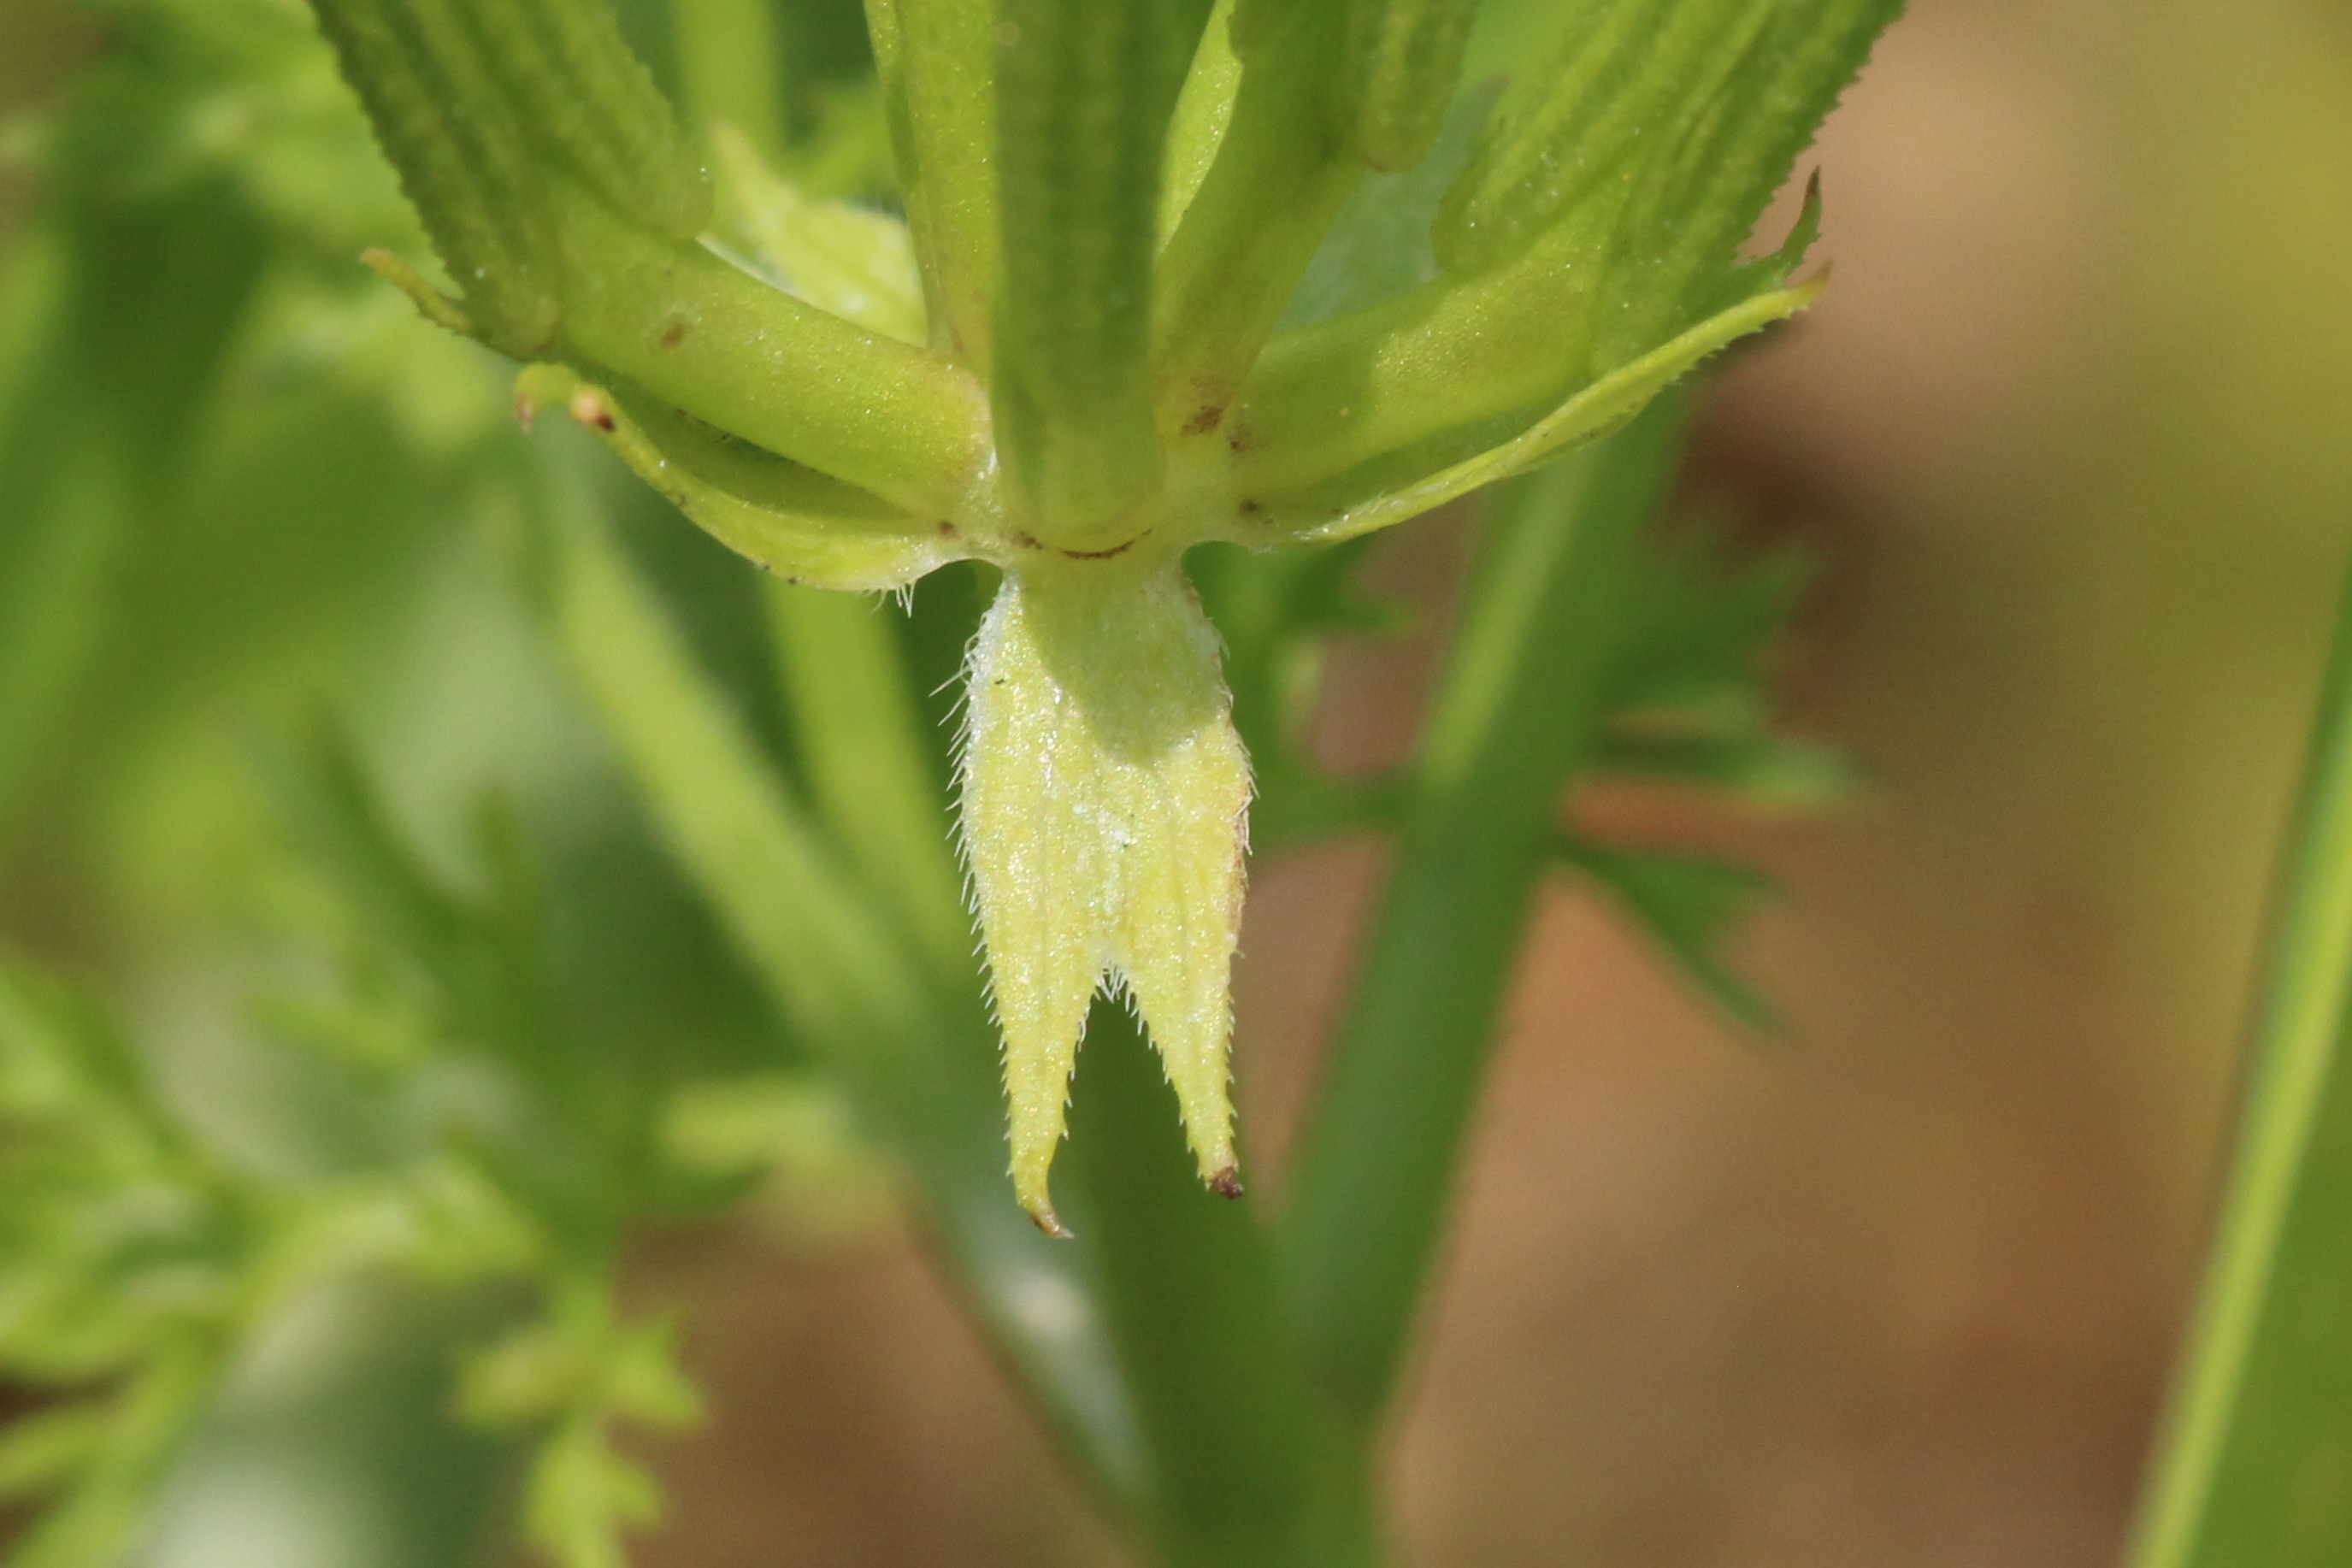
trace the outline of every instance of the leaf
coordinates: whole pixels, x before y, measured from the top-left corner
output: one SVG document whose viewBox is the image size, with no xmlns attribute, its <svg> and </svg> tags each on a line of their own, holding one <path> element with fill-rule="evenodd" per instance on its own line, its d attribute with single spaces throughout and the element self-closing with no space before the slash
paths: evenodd
<svg viewBox="0 0 2352 1568">
<path fill-rule="evenodd" d="M 1235 426 L 1242 494 L 1291 518 L 1320 510 L 1326 532 L 1360 525 L 1343 514 L 1411 515 L 1377 496 L 1426 508 L 1474 473 L 1492 479 L 1612 426 L 1657 388 L 1727 342 L 1801 309 L 1817 285 L 1790 284 L 1817 225 L 1811 209 L 1780 251 L 1745 264 L 1737 256 L 1756 218 L 1895 7 L 1894 0 L 1610 0 L 1571 33 L 1561 73 L 1533 73 L 1450 193 L 1433 237 L 1448 277 L 1369 310 L 1280 334 L 1250 375 Z"/>
<path fill-rule="evenodd" d="M 0 1497 L 16 1500 L 39 1496 L 62 1489 L 97 1462 L 112 1436 L 110 1414 L 103 1405 L 83 1402 L 45 1410 L 15 1421 L 0 1437 Z"/>
<path fill-rule="evenodd" d="M 467 0 L 464 16 L 483 43 L 489 68 L 520 109 L 520 120 L 531 134 L 548 141 L 569 170 L 615 207 L 677 238 L 692 238 L 707 225 L 711 208 L 709 183 L 667 102 L 618 31 L 608 0 Z M 417 16 L 429 16 L 432 0 L 407 0 Z"/>
<path fill-rule="evenodd" d="M 1403 174 L 1377 174 L 1362 180 L 1347 198 L 1285 309 L 1280 324 L 1284 330 L 1306 326 L 1370 308 L 1437 279 L 1443 273 L 1429 237 L 1441 201 L 1473 153 L 1497 96 L 1492 89 L 1473 89 L 1454 101 L 1427 155 Z"/>
<path fill-rule="evenodd" d="M 1257 502 L 1264 521 L 1306 542 L 1335 542 L 1411 519 L 1487 484 L 1532 469 L 1624 426 L 1663 390 L 1732 342 L 1803 310 L 1818 297 L 1820 286 L 1814 283 L 1754 297 L 1706 321 L 1586 386 L 1514 437 L 1392 489 L 1389 475 L 1360 486 L 1345 474 L 1333 479 L 1275 468 L 1275 454 L 1293 460 L 1313 453 L 1304 431 L 1284 430 L 1259 463 L 1244 463 L 1236 478 Z M 1254 380 L 1244 416 L 1254 418 L 1260 406 L 1284 407 L 1285 379 L 1294 367 L 1279 364 L 1271 350 L 1263 388 Z M 1391 344 L 1399 368 L 1411 357 L 1405 345 Z"/>
<path fill-rule="evenodd" d="M 2352 584 L 2347 584 L 2338 613 L 2294 815 L 2283 851 L 2252 1053 L 2207 1272 L 2150 1466 L 2128 1560 L 2131 1568 L 2326 1568 L 2352 1552 L 2352 1058 L 2346 1046 L 2352 1017 Z"/>
<path fill-rule="evenodd" d="M 315 11 L 409 196 L 461 289 L 471 328 L 504 353 L 533 358 L 551 342 L 558 314 L 554 219 L 544 199 L 543 174 L 522 110 L 502 89 L 453 0 L 316 0 Z M 467 104 L 463 119 L 449 115 L 450 103 Z"/>
<path fill-rule="evenodd" d="M 1562 859 L 1597 882 L 1700 990 L 1751 1030 L 1769 1034 L 1778 1028 L 1772 1008 L 1728 966 L 1720 951 L 1728 936 L 1759 902 L 1774 891 L 1770 879 L 1739 863 L 1658 850 L 1627 851 L 1570 836 L 1559 845 Z"/>
<path fill-rule="evenodd" d="M 1767 660 L 1811 576 L 1811 564 L 1800 552 L 1782 550 L 1741 563 L 1727 560 L 1717 529 L 1704 524 L 1678 543 L 1653 548 L 1627 595 L 1612 677 L 1611 712 L 1596 744 L 1592 771 L 1705 784 L 1765 807 L 1817 805 L 1852 793 L 1861 784 L 1857 769 L 1834 749 L 1778 734 L 1766 687 Z"/>
<path fill-rule="evenodd" d="M 1561 57 L 1509 100 L 1480 153 L 1450 194 L 1434 238 L 1441 259 L 1455 272 L 1481 271 L 1540 238 L 1558 248 L 1565 264 L 1640 255 L 1643 292 L 1675 297 L 1725 268 L 1882 29 L 1900 9 L 1899 0 L 1589 0 L 1580 24 L 1568 27 Z"/>
</svg>

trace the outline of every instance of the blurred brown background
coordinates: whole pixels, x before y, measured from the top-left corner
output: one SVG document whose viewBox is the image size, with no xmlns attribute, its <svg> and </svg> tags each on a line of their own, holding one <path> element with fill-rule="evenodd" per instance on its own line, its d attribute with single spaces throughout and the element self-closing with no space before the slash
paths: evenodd
<svg viewBox="0 0 2352 1568">
<path fill-rule="evenodd" d="M 1421 1566 L 1591 1563 L 1630 1568 L 2062 1568 L 2113 1562 L 2199 1252 L 2267 872 L 2352 522 L 2352 13 L 2336 0 L 1915 0 L 1820 144 L 1836 282 L 1820 309 L 1718 386 L 1696 466 L 1769 531 L 1811 540 L 1825 570 L 1785 673 L 1797 728 L 1851 747 L 1877 774 L 1865 799 L 1810 819 L 1755 820 L 1664 797 L 1587 800 L 1577 808 L 1616 833 L 1747 848 L 1784 878 L 1787 899 L 1754 932 L 1749 960 L 1795 1025 L 1784 1046 L 1745 1044 L 1707 1017 L 1606 914 L 1566 889 L 1548 900 L 1512 1013 L 1422 1368 L 1393 1453 L 1404 1559 Z M 646 1252 L 645 1290 L 693 1300 L 692 1353 L 717 1405 L 708 1435 L 661 1450 L 677 1523 L 645 1553 L 659 1567 L 1108 1562 L 1029 1426 L 906 1244 L 790 1258 L 728 1237 L 677 1237 Z M 1239 1058 L 1262 1164 L 1312 1072 L 1376 865 L 1346 849 L 1260 868 L 1245 941 Z M 1344 660 L 1326 726 L 1335 756 L 1391 752 L 1410 734 L 1413 653 Z M 1438 522 L 1395 542 L 1399 582 L 1454 553 Z"/>
</svg>

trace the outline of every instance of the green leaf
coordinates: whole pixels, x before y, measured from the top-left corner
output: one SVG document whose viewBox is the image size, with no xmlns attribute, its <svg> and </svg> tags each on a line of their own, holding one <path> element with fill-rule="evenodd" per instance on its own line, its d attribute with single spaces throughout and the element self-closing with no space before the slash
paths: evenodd
<svg viewBox="0 0 2352 1568">
<path fill-rule="evenodd" d="M 1744 704 L 1716 715 L 1704 727 L 1683 722 L 1654 728 L 1621 721 L 1610 726 L 1596 743 L 1592 765 L 1594 773 L 1698 786 L 1733 796 L 1761 809 L 1800 809 L 1825 805 L 1850 796 L 1866 785 L 1869 776 L 1838 748 L 1786 737 L 1772 731 L 1766 713 Z"/>
<path fill-rule="evenodd" d="M 1365 310 L 1438 279 L 1442 273 L 1429 235 L 1444 196 L 1474 153 L 1497 95 L 1488 89 L 1461 94 L 1449 111 L 1428 154 L 1405 174 L 1376 174 L 1363 179 L 1349 195 L 1285 309 L 1280 324 L 1286 331 Z"/>
<path fill-rule="evenodd" d="M 1434 237 L 1441 259 L 1455 272 L 1481 271 L 1539 239 L 1618 271 L 1638 253 L 1641 290 L 1674 296 L 1726 267 L 1881 31 L 1900 9 L 1900 0 L 1591 0 L 1551 68 L 1534 73 L 1507 104 L 1484 149 L 1450 195 Z"/>
<path fill-rule="evenodd" d="M 1815 805 L 1852 793 L 1860 783 L 1856 768 L 1835 750 L 1777 734 L 1766 686 L 1769 655 L 1811 576 L 1809 562 L 1798 552 L 1780 550 L 1740 563 L 1727 558 L 1717 529 L 1704 523 L 1675 545 L 1653 551 L 1631 592 L 1612 679 L 1612 712 L 1592 756 L 1592 771 L 1706 785 L 1766 807 Z"/>
<path fill-rule="evenodd" d="M 2286 843 L 2251 1067 L 2208 1272 L 2143 1500 L 2129 1563 L 2133 1568 L 2327 1568 L 2352 1555 L 2352 1247 L 2346 1245 L 2352 1216 L 2352 588 L 2343 597 L 2293 827 Z"/>
<path fill-rule="evenodd" d="M 1570 837 L 1559 846 L 1563 860 L 1598 883 L 1701 991 L 1752 1031 L 1775 1032 L 1778 1024 L 1771 1006 L 1730 968 L 1720 951 L 1726 940 L 1753 909 L 1774 890 L 1770 879 L 1748 867 L 1715 858 L 1654 850 L 1628 851 Z"/>
<path fill-rule="evenodd" d="M 1615 425 L 1658 386 L 1726 343 L 1802 307 L 1811 293 L 1788 282 L 1816 227 L 1811 211 L 1781 251 L 1746 264 L 1737 255 L 1760 211 L 1895 8 L 1894 0 L 1615 1 L 1573 30 L 1560 73 L 1530 73 L 1528 95 L 1507 107 L 1447 199 L 1433 240 L 1450 276 L 1369 310 L 1282 334 L 1252 374 L 1235 427 L 1243 493 L 1274 510 L 1321 510 L 1327 526 L 1350 531 L 1357 522 L 1334 519 L 1386 494 L 1422 510 L 1475 475 L 1491 479 Z M 1410 515 L 1403 506 L 1367 515 Z"/>
<path fill-rule="evenodd" d="M 1333 542 L 1402 522 L 1495 481 L 1527 472 L 1622 426 L 1660 393 L 1727 344 L 1807 308 L 1821 292 L 1818 282 L 1754 296 L 1589 384 L 1513 435 L 1485 428 L 1462 443 L 1475 454 L 1450 461 L 1454 444 L 1412 447 L 1452 419 L 1441 404 L 1427 399 L 1430 364 L 1413 365 L 1423 349 L 1441 355 L 1436 384 L 1474 382 L 1483 369 L 1467 358 L 1444 362 L 1444 348 L 1409 333 L 1383 342 L 1363 342 L 1364 358 L 1346 367 L 1302 342 L 1295 357 L 1278 339 L 1247 389 L 1241 426 L 1249 451 L 1235 476 L 1258 521 L 1307 542 Z M 1444 336 L 1462 343 L 1483 341 L 1485 331 L 1534 333 L 1517 340 L 1521 348 L 1546 341 L 1537 321 L 1516 318 L 1521 304 L 1495 294 L 1497 313 L 1481 327 L 1482 303 L 1440 298 Z M 1309 391 L 1333 375 L 1357 375 L 1361 405 L 1330 406 Z M 1392 444 L 1403 447 L 1402 471 L 1384 470 L 1374 451 Z M 1328 326 L 1349 334 L 1384 307 Z M 1542 374 L 1531 351 L 1518 369 L 1531 376 Z M 1422 298 L 1418 291 L 1400 303 L 1409 315 Z M 1475 412 L 1477 400 L 1465 395 L 1456 409 Z M 1292 336 L 1303 340 L 1327 329 L 1310 328 Z"/>
<path fill-rule="evenodd" d="M 187 1140 L 157 1099 L 129 1047 L 92 1005 L 13 967 L 0 971 L 0 1371 L 16 1382 L 73 1387 L 79 1402 L 12 1427 L 0 1449 L 5 1489 L 52 1500 L 18 1539 L 10 1562 L 18 1568 L 103 1568 L 133 1541 L 187 1431 L 221 1374 L 234 1331 L 242 1326 L 271 1240 L 254 1199 Z"/>
<path fill-rule="evenodd" d="M 544 198 L 544 171 L 521 108 L 502 88 L 455 0 L 318 0 L 313 7 L 403 184 L 461 291 L 472 327 L 500 351 L 527 359 L 551 342 L 558 313 L 554 219 Z"/>
<path fill-rule="evenodd" d="M 467 0 L 463 15 L 481 40 L 488 66 L 517 107 L 527 133 L 544 140 L 568 170 L 616 208 L 677 238 L 692 238 L 707 225 L 710 209 L 709 183 L 667 100 L 621 36 L 607 0 Z M 432 28 L 431 0 L 407 0 L 425 29 Z"/>
<path fill-rule="evenodd" d="M 44 1410 L 14 1422 L 0 1437 L 0 1496 L 15 1500 L 41 1496 L 63 1488 L 99 1461 L 113 1435 L 107 1407 L 101 1404 L 83 1402 Z"/>
</svg>

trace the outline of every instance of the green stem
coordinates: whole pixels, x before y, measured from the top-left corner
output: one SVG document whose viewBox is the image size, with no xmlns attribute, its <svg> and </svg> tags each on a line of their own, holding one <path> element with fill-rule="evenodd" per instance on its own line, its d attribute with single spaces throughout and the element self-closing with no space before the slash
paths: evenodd
<svg viewBox="0 0 2352 1568">
<path fill-rule="evenodd" d="M 1669 395 L 1619 437 L 1517 483 L 1498 500 L 1459 640 L 1429 725 L 1396 867 L 1349 1005 L 1318 1114 L 1299 1160 L 1285 1230 L 1289 1282 L 1303 1339 L 1325 1395 L 1359 1432 L 1375 1429 L 1399 1373 L 1532 899 L 1545 870 L 1561 789 L 1588 748 L 1602 700 L 1613 622 L 1639 537 L 1674 471 L 1681 399 Z"/>
<path fill-rule="evenodd" d="M 925 283 L 932 346 L 982 376 L 988 371 L 1000 242 L 997 213 L 995 88 L 996 7 L 992 0 L 866 0 L 866 8 L 905 207 L 913 233 Z"/>
<path fill-rule="evenodd" d="M 1098 1249 L 1107 1323 L 1138 1401 L 1139 1419 L 1163 1487 L 1161 1510 L 1147 1522 L 1158 1538 L 1159 1560 L 1173 1568 L 1367 1568 L 1373 1560 L 1366 1470 L 1345 1461 L 1354 1450 L 1324 1427 L 1286 1322 L 1274 1254 L 1246 1200 L 1224 1200 L 1200 1184 L 1178 1123 L 1175 1100 L 1132 1016 L 1115 1003 L 1097 1001 L 1072 1095 L 1070 1144 L 1063 1156 L 1067 1217 Z"/>
<path fill-rule="evenodd" d="M 921 517 L 955 515 L 986 461 L 985 394 L 976 381 L 919 348 L 867 331 L 753 278 L 696 244 L 671 240 L 641 227 L 577 186 L 559 191 L 565 263 L 562 356 L 595 375 L 611 372 L 719 429 L 871 491 Z"/>
<path fill-rule="evenodd" d="M 1336 216 L 1364 171 L 1345 137 L 1332 98 L 1339 43 L 1339 6 L 1292 5 L 1244 58 L 1232 108 L 1206 168 L 1160 256 L 1154 279 L 1152 342 L 1156 399 L 1164 426 L 1205 436 L 1218 426 Z M 1202 124 L 1197 111 L 1180 114 L 1181 163 L 1172 174 L 1178 185 L 1190 181 L 1213 126 Z M 1231 74 L 1212 39 L 1195 67 L 1210 77 Z"/>
<path fill-rule="evenodd" d="M 2352 1309 L 2352 1075 L 2341 1070 L 2347 1028 L 2352 1026 L 2352 584 L 2347 584 L 2286 860 L 2235 1158 L 2224 1191 L 2211 1260 L 2139 1521 L 2133 1568 L 2216 1568 L 2248 1563 L 2269 1568 L 2316 1568 L 2352 1560 L 2352 1360 L 2344 1341 Z"/>
<path fill-rule="evenodd" d="M 950 824 L 940 805 L 941 789 L 922 742 L 922 721 L 903 658 L 882 605 L 872 598 L 770 580 L 766 585 L 771 626 L 780 660 L 780 680 L 792 711 L 811 793 L 854 863 L 908 931 L 933 973 L 948 984 L 970 984 L 973 970 L 971 922 L 963 907 L 961 879 L 949 847 Z"/>
</svg>

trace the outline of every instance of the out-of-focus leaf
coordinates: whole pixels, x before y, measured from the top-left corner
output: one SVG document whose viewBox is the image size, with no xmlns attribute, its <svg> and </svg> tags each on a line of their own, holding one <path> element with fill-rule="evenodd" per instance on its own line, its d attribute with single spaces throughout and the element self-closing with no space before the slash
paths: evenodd
<svg viewBox="0 0 2352 1568">
<path fill-rule="evenodd" d="M 1592 771 L 1703 785 L 1769 807 L 1820 804 L 1852 792 L 1859 781 L 1853 766 L 1833 749 L 1780 734 L 1767 689 L 1772 644 L 1786 626 L 1811 576 L 1810 563 L 1797 551 L 1774 551 L 1740 563 L 1728 558 L 1720 542 L 1721 531 L 1703 521 L 1676 541 L 1649 550 L 1626 595 L 1611 673 L 1608 719 L 1596 740 Z"/>
<path fill-rule="evenodd" d="M 2352 1551 L 2352 589 L 2347 589 L 2313 731 L 2296 812 L 2279 869 L 2278 904 L 2238 1131 L 2206 1279 L 2141 1504 L 2131 1568 L 2331 1568 Z"/>
<path fill-rule="evenodd" d="M 1363 310 L 1428 282 L 1442 275 L 1430 234 L 1444 195 L 1475 153 L 1497 96 L 1492 88 L 1466 90 L 1451 105 L 1427 154 L 1403 173 L 1369 175 L 1349 195 L 1286 308 L 1279 325 L 1286 331 Z"/>
<path fill-rule="evenodd" d="M 905 664 L 883 604 L 786 583 L 770 583 L 767 598 L 783 689 L 788 697 L 812 795 L 851 858 L 932 971 L 954 984 L 972 975 L 972 931 L 944 805 L 946 781 L 929 764 Z"/>
<path fill-rule="evenodd" d="M 11 1431 L 0 1454 L 12 1490 L 47 1500 L 11 1557 L 22 1568 L 89 1568 L 112 1560 L 137 1533 L 153 1492 L 220 1371 L 270 1240 L 266 1205 L 180 1133 L 119 1034 L 89 1005 L 19 969 L 0 970 L 0 1372 L 84 1394 L 77 1403 Z M 101 1379 L 104 1393 L 82 1393 Z"/>
<path fill-rule="evenodd" d="M 922 343 L 927 337 L 922 285 L 908 228 L 899 219 L 841 201 L 813 200 L 790 181 L 768 170 L 747 140 L 723 127 L 713 134 L 719 170 L 719 224 L 741 241 L 778 284 L 802 299 L 871 330 L 910 343 Z"/>
<path fill-rule="evenodd" d="M 1391 818 L 1401 786 L 1396 780 L 1342 780 L 1326 773 L 1308 752 L 1307 726 L 1319 692 L 1328 644 L 1336 636 L 1394 636 L 1412 623 L 1406 607 L 1364 595 L 1353 580 L 1373 542 L 1370 537 L 1323 551 L 1285 550 L 1254 552 L 1229 546 L 1208 546 L 1189 556 L 1186 566 L 1224 644 L 1223 673 L 1233 694 L 1233 720 L 1249 752 L 1257 792 L 1252 809 L 1252 847 L 1259 853 L 1276 851 L 1300 840 L 1360 829 Z"/>
<path fill-rule="evenodd" d="M 1735 973 L 1721 952 L 1727 939 L 1773 887 L 1769 878 L 1740 863 L 1666 851 L 1623 849 L 1570 837 L 1559 847 L 1563 860 L 1603 888 L 1676 967 L 1707 996 L 1752 1030 L 1770 1032 L 1777 1023 L 1769 1005 Z"/>
</svg>

